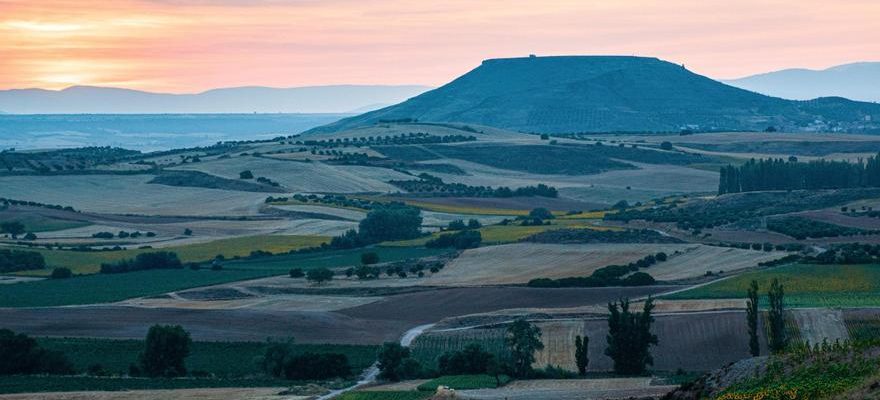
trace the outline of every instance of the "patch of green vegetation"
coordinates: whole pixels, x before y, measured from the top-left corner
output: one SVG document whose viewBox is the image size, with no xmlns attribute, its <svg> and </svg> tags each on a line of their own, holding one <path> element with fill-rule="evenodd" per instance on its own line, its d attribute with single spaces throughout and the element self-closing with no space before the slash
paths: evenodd
<svg viewBox="0 0 880 400">
<path fill-rule="evenodd" d="M 799 240 L 810 238 L 817 238 L 847 236 L 851 236 L 863 234 L 874 234 L 880 232 L 842 226 L 800 217 L 786 217 L 771 219 L 767 222 L 767 229 L 776 232 L 781 233 Z"/>
<path fill-rule="evenodd" d="M 439 357 L 448 352 L 460 351 L 470 344 L 478 344 L 486 351 L 494 355 L 499 359 L 509 359 L 509 351 L 505 342 L 506 330 L 501 328 L 492 329 L 472 329 L 459 331 L 428 333 L 419 336 L 411 346 L 411 356 L 423 366 L 430 369 L 437 369 Z"/>
<path fill-rule="evenodd" d="M 83 372 L 95 364 L 100 364 L 104 370 L 113 375 L 127 374 L 129 365 L 136 362 L 139 354 L 144 348 L 144 340 L 125 340 L 66 338 L 38 338 L 38 344 L 47 349 L 63 352 L 72 363 L 76 371 Z M 192 342 L 190 356 L 186 358 L 187 369 L 191 372 L 201 372 L 211 374 L 219 378 L 232 378 L 262 375 L 259 365 L 259 360 L 265 353 L 268 344 L 259 342 Z M 352 345 L 294 344 L 294 355 L 308 352 L 317 353 L 338 353 L 345 354 L 353 371 L 360 371 L 370 366 L 376 359 L 377 346 Z"/>
<path fill-rule="evenodd" d="M 242 387 L 287 387 L 292 382 L 275 379 L 258 378 L 215 379 L 211 378 L 188 378 L 166 379 L 71 376 L 0 376 L 0 393 L 9 394 L 20 393 L 55 392 L 106 391 L 115 391 L 204 388 Z"/>
<path fill-rule="evenodd" d="M 880 265 L 875 264 L 863 265 L 831 265 L 793 264 L 765 270 L 746 273 L 734 277 L 686 291 L 666 296 L 671 299 L 704 299 L 745 298 L 748 286 L 752 280 L 757 280 L 764 295 L 773 279 L 778 279 L 785 289 L 785 304 L 790 307 L 863 307 L 880 305 Z M 766 307 L 766 296 L 762 296 L 760 302 Z"/>
<path fill-rule="evenodd" d="M 336 398 L 338 400 L 423 400 L 431 397 L 434 393 L 415 391 L 357 391 L 353 392 L 347 392 Z"/>
<path fill-rule="evenodd" d="M 120 301 L 128 298 L 158 295 L 172 291 L 257 278 L 273 275 L 278 271 L 270 271 L 226 268 L 220 271 L 183 269 L 167 270 L 151 270 L 117 274 L 97 274 L 64 279 L 52 279 L 4 285 L 0 286 L 0 307 L 41 307 L 100 303 Z"/>
<path fill-rule="evenodd" d="M 79 221 L 51 218 L 38 215 L 24 215 L 11 218 L 8 220 L 21 222 L 25 227 L 25 232 L 35 232 L 35 233 L 56 231 L 83 227 L 91 225 L 91 223 L 84 221 Z M 5 219 L 2 215 L 0 219 Z"/>
<path fill-rule="evenodd" d="M 433 379 L 418 386 L 418 390 L 423 391 L 435 391 L 438 386 L 445 386 L 457 390 L 481 389 L 488 388 L 496 388 L 505 384 L 511 380 L 506 374 L 501 376 L 497 379 L 493 376 L 482 374 L 480 375 L 462 375 L 444 376 Z"/>
</svg>

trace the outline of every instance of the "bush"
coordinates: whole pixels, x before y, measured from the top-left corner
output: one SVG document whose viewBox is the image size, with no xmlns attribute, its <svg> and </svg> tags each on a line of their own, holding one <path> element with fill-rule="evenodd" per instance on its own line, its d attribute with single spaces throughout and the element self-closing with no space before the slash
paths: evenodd
<svg viewBox="0 0 880 400">
<path fill-rule="evenodd" d="M 249 179 L 253 179 L 254 177 L 253 173 L 249 170 L 244 170 L 246 171 L 241 171 L 239 175 L 240 179 L 245 179 L 245 180 Z"/>
<path fill-rule="evenodd" d="M 436 238 L 430 240 L 424 245 L 429 248 L 444 248 L 453 247 L 457 249 L 467 249 L 479 247 L 481 243 L 482 239 L 480 232 L 471 230 L 466 230 L 451 234 L 442 234 Z"/>
<path fill-rule="evenodd" d="M 530 218 L 542 220 L 546 220 L 556 218 L 548 209 L 541 207 L 534 209 L 530 211 L 529 216 Z"/>
<path fill-rule="evenodd" d="M 333 272 L 326 268 L 318 268 L 309 270 L 306 275 L 307 280 L 315 283 L 319 284 L 333 280 Z"/>
<path fill-rule="evenodd" d="M 71 278 L 72 276 L 72 272 L 69 268 L 61 267 L 57 267 L 59 268 L 54 268 L 50 276 L 51 279 L 64 279 Z"/>
<path fill-rule="evenodd" d="M 365 265 L 369 265 L 379 263 L 380 259 L 378 254 L 374 252 L 367 252 L 361 254 L 361 263 Z"/>
<path fill-rule="evenodd" d="M 261 362 L 262 369 L 271 376 L 294 380 L 321 380 L 351 376 L 351 369 L 348 359 L 344 354 L 332 353 L 311 353 L 295 354 L 292 341 L 285 343 L 278 343 L 269 346 Z"/>
<path fill-rule="evenodd" d="M 44 257 L 40 253 L 31 251 L 12 250 L 6 249 L 0 249 L 0 273 L 11 272 L 33 269 L 43 269 L 46 265 Z"/>
<path fill-rule="evenodd" d="M 487 373 L 489 367 L 494 358 L 493 354 L 483 350 L 481 346 L 477 344 L 470 344 L 460 351 L 449 352 L 445 353 L 439 357 L 438 362 L 439 372 L 444 375 L 455 375 L 478 374 Z"/>
<path fill-rule="evenodd" d="M 289 276 L 292 278 L 301 278 L 305 276 L 305 274 L 301 268 L 294 268 L 289 270 Z"/>
<path fill-rule="evenodd" d="M 143 253 L 139 254 L 133 259 L 127 259 L 121 260 L 115 263 L 105 263 L 101 265 L 100 273 L 122 273 L 142 270 L 157 269 L 180 269 L 184 267 L 175 252 L 161 251 L 159 252 Z"/>
</svg>

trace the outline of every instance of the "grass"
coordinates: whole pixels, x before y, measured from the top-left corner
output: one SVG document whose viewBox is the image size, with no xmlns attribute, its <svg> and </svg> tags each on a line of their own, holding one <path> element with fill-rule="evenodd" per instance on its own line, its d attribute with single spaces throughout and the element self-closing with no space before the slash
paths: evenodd
<svg viewBox="0 0 880 400">
<path fill-rule="evenodd" d="M 674 299 L 700 299 L 745 298 L 749 283 L 753 280 L 758 281 L 761 292 L 765 292 L 774 278 L 778 279 L 784 285 L 786 306 L 795 307 L 867 307 L 880 306 L 880 265 L 828 265 L 794 264 L 771 269 L 746 273 L 724 280 L 666 297 Z M 766 295 L 761 301 L 766 303 Z"/>
<path fill-rule="evenodd" d="M 80 338 L 38 338 L 39 343 L 42 347 L 63 352 L 73 364 L 76 372 L 84 372 L 92 364 L 99 364 L 111 374 L 122 375 L 127 373 L 129 365 L 136 362 L 139 354 L 144 348 L 144 342 L 139 340 L 84 339 Z M 265 352 L 268 343 L 254 342 L 193 342 L 190 355 L 186 360 L 186 365 L 189 371 L 203 371 L 214 375 L 219 378 L 230 378 L 249 377 L 263 373 L 259 367 L 259 360 Z M 296 344 L 295 353 L 313 352 L 322 353 L 341 353 L 347 355 L 353 372 L 358 372 L 368 367 L 374 362 L 378 346 L 347 345 Z"/>
<path fill-rule="evenodd" d="M 38 215 L 25 215 L 12 218 L 10 220 L 22 223 L 25 227 L 25 232 L 35 232 L 35 233 L 56 231 L 83 227 L 91 225 L 91 223 L 83 221 L 78 221 L 58 219 L 45 217 Z"/>
<path fill-rule="evenodd" d="M 443 376 L 424 383 L 418 386 L 418 390 L 434 392 L 441 385 L 452 389 L 459 390 L 481 389 L 488 388 L 496 388 L 509 382 L 510 378 L 506 376 L 500 376 L 498 380 L 493 376 L 487 375 L 454 375 L 452 376 Z"/>
<path fill-rule="evenodd" d="M 162 248 L 163 251 L 173 251 L 185 262 L 198 262 L 210 260 L 219 254 L 223 255 L 227 258 L 248 256 L 252 251 L 259 250 L 279 253 L 304 248 L 318 246 L 322 243 L 329 241 L 328 237 L 320 236 L 262 235 L 215 240 L 211 242 L 192 244 Z M 102 263 L 112 262 L 127 258 L 131 258 L 141 253 L 155 251 L 160 249 L 131 249 L 112 251 L 93 251 L 89 252 L 66 250 L 52 250 L 37 248 L 28 248 L 42 254 L 50 267 L 68 267 L 76 274 L 90 274 L 98 272 Z M 19 271 L 18 275 L 39 276 L 48 276 L 51 272 L 51 268 L 40 270 Z"/>
<path fill-rule="evenodd" d="M 114 302 L 136 297 L 153 296 L 173 291 L 284 274 L 292 268 L 297 267 L 305 269 L 325 267 L 332 268 L 359 264 L 362 252 L 375 251 L 383 262 L 422 257 L 447 253 L 449 249 L 429 249 L 422 247 L 372 247 L 370 248 L 298 254 L 289 254 L 226 262 L 220 272 L 205 268 L 197 271 L 188 269 L 139 271 L 119 274 L 94 274 L 59 280 L 44 280 L 4 285 L 0 285 L 0 307 L 36 307 L 74 305 Z"/>
<path fill-rule="evenodd" d="M 424 400 L 434 395 L 430 392 L 411 391 L 356 391 L 345 393 L 335 398 L 337 400 Z"/>
</svg>

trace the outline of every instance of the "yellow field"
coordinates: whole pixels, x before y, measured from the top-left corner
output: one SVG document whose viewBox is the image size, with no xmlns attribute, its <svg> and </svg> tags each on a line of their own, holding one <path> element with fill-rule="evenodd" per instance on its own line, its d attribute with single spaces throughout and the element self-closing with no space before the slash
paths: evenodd
<svg viewBox="0 0 880 400">
<path fill-rule="evenodd" d="M 267 251 L 277 253 L 303 248 L 317 246 L 325 242 L 329 241 L 329 237 L 317 236 L 259 235 L 217 240 L 211 242 L 185 245 L 160 249 L 164 251 L 174 251 L 183 262 L 203 261 L 210 260 L 220 253 L 229 258 L 236 256 L 246 256 L 255 250 Z M 133 249 L 116 251 L 86 252 L 63 250 L 35 249 L 30 250 L 41 252 L 50 268 L 39 270 L 23 271 L 17 274 L 24 275 L 44 276 L 51 273 L 51 267 L 67 267 L 77 274 L 87 274 L 99 272 L 100 264 L 133 257 L 140 253 L 161 250 L 159 249 Z"/>
<path fill-rule="evenodd" d="M 455 214 L 474 215 L 490 215 L 513 216 L 527 216 L 530 210 L 507 209 L 497 208 L 474 207 L 470 206 L 449 205 L 439 204 L 414 200 L 404 200 L 405 204 L 426 210 L 431 211 Z"/>
</svg>

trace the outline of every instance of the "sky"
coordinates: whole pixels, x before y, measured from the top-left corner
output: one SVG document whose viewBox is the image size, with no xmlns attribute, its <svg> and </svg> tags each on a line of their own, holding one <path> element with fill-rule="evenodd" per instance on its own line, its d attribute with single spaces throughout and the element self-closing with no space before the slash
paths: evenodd
<svg viewBox="0 0 880 400">
<path fill-rule="evenodd" d="M 59 89 L 75 85 L 108 86 L 176 93 L 191 93 L 213 88 L 255 85 L 279 87 L 336 84 L 418 84 L 439 86 L 479 65 L 483 59 L 529 55 L 606 54 L 652 56 L 686 65 L 690 70 L 722 80 L 791 67 L 822 68 L 857 61 L 878 61 L 880 53 L 880 0 L 655 0 L 502 0 L 110 0 L 0 0 L 0 88 L 37 88 Z"/>
</svg>

